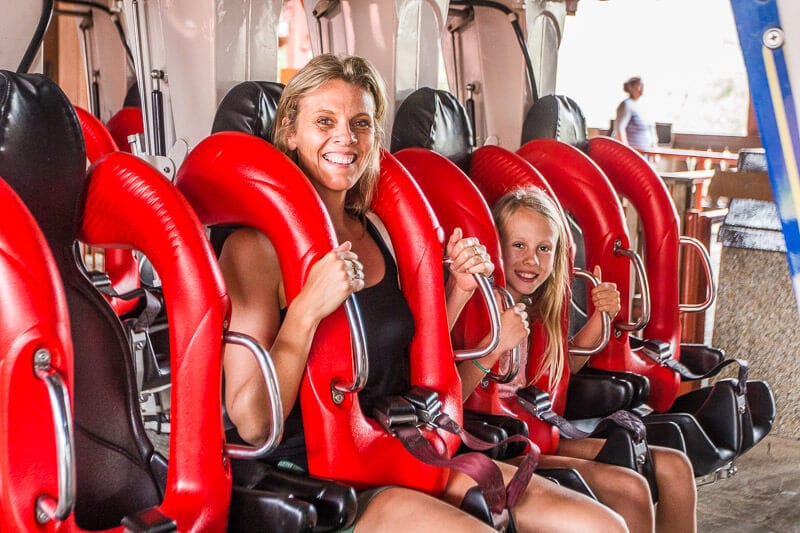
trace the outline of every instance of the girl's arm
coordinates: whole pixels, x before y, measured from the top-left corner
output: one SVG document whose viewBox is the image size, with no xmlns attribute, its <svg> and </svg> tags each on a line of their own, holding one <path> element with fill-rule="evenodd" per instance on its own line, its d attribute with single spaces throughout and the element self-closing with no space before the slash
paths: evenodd
<svg viewBox="0 0 800 533">
<path fill-rule="evenodd" d="M 282 325 L 280 319 L 280 310 L 286 304 L 277 253 L 268 238 L 256 230 L 244 228 L 235 232 L 227 240 L 219 260 L 232 305 L 230 329 L 252 336 L 263 346 L 268 348 L 277 373 L 284 416 L 288 416 L 296 399 L 313 337 L 320 321 L 334 310 L 352 293 L 363 288 L 363 279 L 351 280 L 351 261 L 357 257 L 350 250 L 350 242 L 342 244 L 321 258 L 311 269 L 303 288 L 288 308 Z M 225 399 L 227 411 L 242 438 L 253 444 L 262 443 L 266 438 L 270 422 L 266 392 L 258 365 L 250 352 L 237 345 L 226 345 L 223 360 L 225 379 Z"/>
<path fill-rule="evenodd" d="M 495 364 L 501 355 L 517 346 L 530 335 L 528 316 L 523 303 L 517 303 L 512 307 L 503 311 L 501 315 L 501 329 L 500 340 L 497 347 L 488 355 L 474 361 L 465 361 L 457 365 L 462 384 L 462 397 L 464 402 L 487 374 L 486 370 L 490 370 Z M 488 335 L 482 340 L 480 346 L 490 341 Z"/>
<path fill-rule="evenodd" d="M 585 348 L 590 348 L 600 343 L 602 332 L 602 311 L 608 312 L 612 321 L 620 309 L 620 300 L 619 293 L 614 283 L 602 282 L 592 289 L 592 300 L 594 307 L 594 311 L 584 326 L 570 341 L 570 347 Z M 570 372 L 575 373 L 588 361 L 588 356 L 577 356 L 569 355 Z M 595 266 L 593 275 L 602 281 L 602 273 L 599 266 Z"/>
</svg>

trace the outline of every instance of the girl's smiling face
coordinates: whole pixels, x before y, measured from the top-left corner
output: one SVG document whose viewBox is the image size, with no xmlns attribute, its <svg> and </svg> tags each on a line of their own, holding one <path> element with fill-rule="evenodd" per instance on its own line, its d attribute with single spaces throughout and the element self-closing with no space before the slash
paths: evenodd
<svg viewBox="0 0 800 533">
<path fill-rule="evenodd" d="M 532 295 L 552 275 L 558 238 L 558 235 L 544 216 L 527 207 L 521 207 L 511 214 L 504 223 L 503 242 L 504 271 L 507 288 L 517 302 L 524 296 Z"/>
<path fill-rule="evenodd" d="M 364 171 L 375 140 L 374 118 L 375 104 L 371 94 L 359 87 L 337 78 L 306 94 L 299 102 L 294 131 L 287 136 L 288 149 L 296 151 L 298 163 L 323 198 L 332 193 L 344 193 L 356 184 Z"/>
</svg>

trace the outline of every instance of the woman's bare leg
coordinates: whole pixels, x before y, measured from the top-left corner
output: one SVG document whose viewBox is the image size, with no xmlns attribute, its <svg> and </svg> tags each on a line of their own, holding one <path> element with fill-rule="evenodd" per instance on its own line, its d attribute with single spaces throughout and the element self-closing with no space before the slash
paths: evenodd
<svg viewBox="0 0 800 533">
<path fill-rule="evenodd" d="M 603 505 L 577 492 L 561 487 L 542 477 L 534 475 L 526 490 L 512 511 L 517 530 L 521 533 L 539 531 L 573 533 L 592 531 L 602 531 L 606 533 L 628 532 L 623 519 L 619 515 Z M 458 506 L 467 490 L 475 485 L 474 481 L 460 472 L 452 471 L 443 498 L 453 505 Z M 498 463 L 506 482 L 510 481 L 516 471 L 516 467 L 503 463 Z"/>
<path fill-rule="evenodd" d="M 377 494 L 362 513 L 355 528 L 355 533 L 378 532 L 422 532 L 439 533 L 443 531 L 453 531 L 475 533 L 483 533 L 494 532 L 492 528 L 444 501 L 415 490 L 397 487 L 391 487 Z"/>
</svg>

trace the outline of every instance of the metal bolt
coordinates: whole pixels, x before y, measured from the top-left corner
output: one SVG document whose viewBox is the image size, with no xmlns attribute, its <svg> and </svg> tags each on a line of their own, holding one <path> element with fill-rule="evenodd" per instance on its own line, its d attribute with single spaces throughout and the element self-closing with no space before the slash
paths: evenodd
<svg viewBox="0 0 800 533">
<path fill-rule="evenodd" d="M 332 394 L 332 398 L 334 403 L 338 405 L 342 403 L 344 400 L 344 394 L 338 391 L 334 391 Z"/>
<path fill-rule="evenodd" d="M 770 49 L 774 49 L 779 48 L 783 46 L 785 40 L 785 36 L 784 32 L 781 28 L 773 27 L 775 28 L 770 28 L 765 31 L 762 37 L 762 41 L 765 46 Z"/>
<path fill-rule="evenodd" d="M 37 508 L 35 514 L 36 519 L 37 523 L 41 524 L 45 524 L 49 522 L 50 518 L 47 513 L 43 510 L 39 508 Z"/>
<path fill-rule="evenodd" d="M 44 348 L 40 348 L 35 352 L 33 360 L 35 368 L 40 369 L 46 369 L 50 367 L 51 363 L 51 356 L 50 351 Z"/>
</svg>

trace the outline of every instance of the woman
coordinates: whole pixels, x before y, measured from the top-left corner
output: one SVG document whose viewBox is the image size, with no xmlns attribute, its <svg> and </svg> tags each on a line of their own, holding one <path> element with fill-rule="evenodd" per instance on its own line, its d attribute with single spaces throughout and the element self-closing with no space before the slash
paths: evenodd
<svg viewBox="0 0 800 533">
<path fill-rule="evenodd" d="M 651 149 L 656 146 L 657 137 L 655 129 L 655 123 L 646 118 L 637 102 L 644 92 L 644 85 L 642 79 L 637 76 L 629 78 L 623 85 L 623 90 L 628 93 L 629 97 L 622 101 L 617 108 L 613 136 L 632 147 L 640 149 Z"/>
<path fill-rule="evenodd" d="M 232 302 L 231 328 L 253 336 L 270 350 L 280 383 L 281 399 L 287 417 L 284 441 L 269 458 L 303 465 L 306 459 L 298 392 L 313 337 L 319 323 L 349 296 L 357 291 L 370 347 L 370 379 L 359 397 L 362 409 L 377 397 L 403 392 L 409 383 L 407 346 L 414 332 L 410 312 L 398 285 L 394 260 L 378 229 L 381 222 L 368 211 L 377 180 L 379 155 L 386 104 L 382 80 L 372 66 L 361 58 L 320 55 L 299 71 L 284 89 L 276 115 L 275 144 L 300 166 L 318 193 L 329 214 L 340 244 L 314 265 L 302 290 L 287 308 L 278 260 L 272 243 L 262 234 L 246 227 L 229 236 L 219 258 Z M 453 470 L 441 499 L 404 487 L 384 487 L 360 493 L 356 531 L 393 530 L 437 531 L 441 530 L 486 531 L 489 527 L 458 509 L 465 492 L 476 483 L 462 474 Z M 592 530 L 625 531 L 623 520 L 600 505 L 535 477 L 513 511 L 518 530 L 581 531 Z M 224 358 L 226 408 L 241 437 L 252 444 L 264 441 L 269 425 L 266 394 L 251 356 L 235 346 L 227 346 Z M 472 273 L 490 274 L 494 268 L 483 247 L 456 229 L 447 242 L 446 253 L 452 260 L 446 291 L 448 316 L 456 316 L 476 287 Z M 506 482 L 514 475 L 514 466 L 501 465 Z M 395 303 L 390 306 L 378 305 L 388 299 Z M 384 334 L 369 334 L 379 328 Z"/>
<path fill-rule="evenodd" d="M 588 357 L 568 355 L 568 369 L 563 369 L 563 333 L 561 319 L 569 281 L 565 228 L 562 215 L 554 202 L 539 188 L 513 190 L 499 199 L 491 209 L 501 240 L 507 289 L 513 297 L 530 315 L 543 323 L 547 336 L 544 356 L 532 382 L 549 372 L 550 385 L 557 383 L 565 371 L 576 372 L 587 362 Z M 600 501 L 621 514 L 632 532 L 656 531 L 685 532 L 696 531 L 696 493 L 692 468 L 686 456 L 675 450 L 653 446 L 651 450 L 656 470 L 659 505 L 653 509 L 647 480 L 632 470 L 593 461 L 604 444 L 604 440 L 588 438 L 577 440 L 561 439 L 556 456 L 541 456 L 540 465 L 551 468 L 575 468 L 580 472 Z M 569 342 L 570 347 L 588 348 L 597 345 L 602 335 L 601 312 L 607 312 L 613 318 L 620 311 L 620 299 L 615 284 L 605 282 L 592 289 L 592 300 L 595 310 L 585 325 Z M 503 329 L 501 344 L 493 353 L 477 362 L 483 369 L 471 370 L 471 376 L 463 381 L 474 384 L 483 377 L 481 373 L 493 366 L 502 351 L 526 341 L 527 336 L 516 328 Z M 524 364 L 515 381 L 500 387 L 500 396 L 513 397 L 517 388 L 527 386 Z M 602 273 L 598 266 L 593 274 L 600 279 Z M 505 312 L 510 322 L 516 313 Z"/>
</svg>

